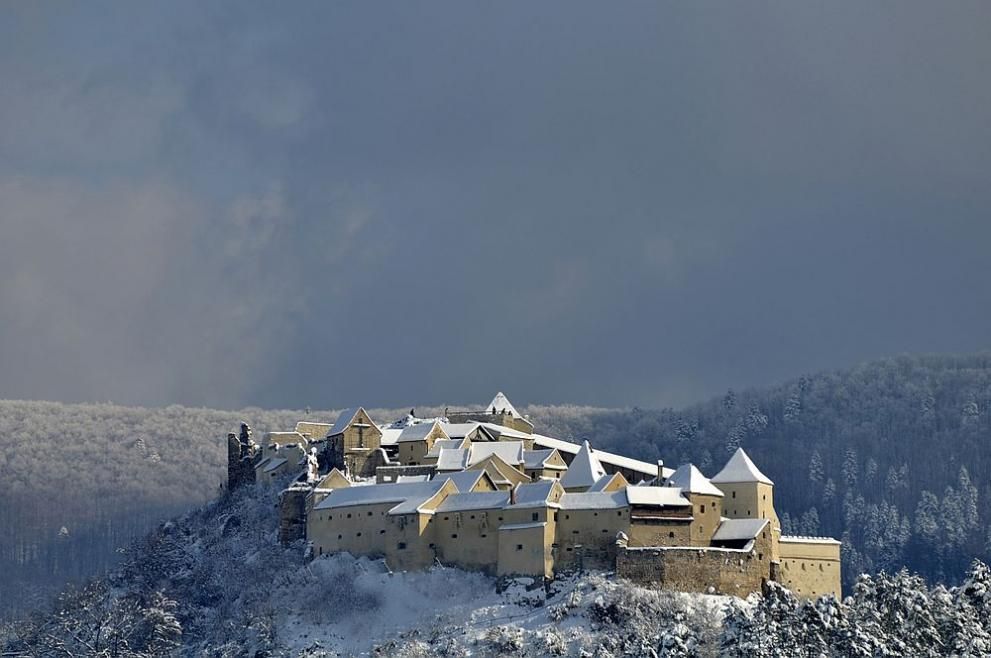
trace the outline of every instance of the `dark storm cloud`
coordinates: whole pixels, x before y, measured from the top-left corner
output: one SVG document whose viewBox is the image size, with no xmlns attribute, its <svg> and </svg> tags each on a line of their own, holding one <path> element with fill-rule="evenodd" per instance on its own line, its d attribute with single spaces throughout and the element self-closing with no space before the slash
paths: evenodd
<svg viewBox="0 0 991 658">
<path fill-rule="evenodd" d="M 0 154 L 0 397 L 91 399 L 150 404 L 324 406 L 482 401 L 500 387 L 516 401 L 662 405 L 900 351 L 964 351 L 988 347 L 991 313 L 986 286 L 991 225 L 988 9 L 983 3 L 793 5 L 394 4 L 330 3 L 275 5 L 35 5 L 7 8 L 0 32 Z"/>
</svg>

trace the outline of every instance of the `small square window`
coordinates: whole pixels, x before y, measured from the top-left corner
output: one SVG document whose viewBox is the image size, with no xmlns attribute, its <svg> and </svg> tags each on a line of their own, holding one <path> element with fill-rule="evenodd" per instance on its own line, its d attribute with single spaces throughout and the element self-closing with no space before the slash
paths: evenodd
<svg viewBox="0 0 991 658">
<path fill-rule="evenodd" d="M 406 542 L 398 542 L 397 547 L 400 550 L 404 550 L 408 547 L 407 546 Z"/>
<path fill-rule="evenodd" d="M 516 549 L 518 551 L 522 551 L 523 549 L 523 544 L 517 544 Z"/>
<path fill-rule="evenodd" d="M 537 512 L 533 513 L 532 514 L 532 521 L 538 521 L 539 519 L 539 513 L 535 513 Z"/>
</svg>

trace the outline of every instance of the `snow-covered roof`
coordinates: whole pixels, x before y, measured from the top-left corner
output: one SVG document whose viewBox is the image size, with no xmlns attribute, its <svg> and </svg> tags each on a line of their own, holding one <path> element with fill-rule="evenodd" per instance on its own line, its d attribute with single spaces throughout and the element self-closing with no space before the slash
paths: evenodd
<svg viewBox="0 0 991 658">
<path fill-rule="evenodd" d="M 527 469 L 537 469 L 548 468 L 562 470 L 566 468 L 558 465 L 545 463 L 555 454 L 555 449 L 551 448 L 550 449 L 532 450 L 525 450 L 523 455 L 524 459 L 524 467 Z"/>
<path fill-rule="evenodd" d="M 298 432 L 269 432 L 265 437 L 265 443 L 269 445 L 273 444 L 281 446 L 286 446 L 294 443 L 298 445 L 307 445 L 306 437 Z"/>
<path fill-rule="evenodd" d="M 424 474 L 420 475 L 398 475 L 395 482 L 401 484 L 405 483 L 420 482 L 425 482 L 431 479 L 428 474 Z"/>
<path fill-rule="evenodd" d="M 515 439 L 527 440 L 533 437 L 532 435 L 509 427 L 497 424 L 485 422 L 478 423 L 478 425 L 485 428 L 489 433 L 498 438 L 507 437 Z"/>
<path fill-rule="evenodd" d="M 340 434 L 346 430 L 361 408 L 359 407 L 351 407 L 343 410 L 339 415 L 333 426 L 328 432 L 327 436 L 332 436 Z"/>
<path fill-rule="evenodd" d="M 677 469 L 666 481 L 665 486 L 680 488 L 683 493 L 709 495 L 723 497 L 723 492 L 715 486 L 692 464 L 684 464 Z"/>
<path fill-rule="evenodd" d="M 658 506 L 681 507 L 692 505 L 682 494 L 680 489 L 668 487 L 644 486 L 629 486 L 623 490 L 630 505 L 647 506 Z"/>
<path fill-rule="evenodd" d="M 437 421 L 420 423 L 408 426 L 402 430 L 402 432 L 397 440 L 397 443 L 408 442 L 423 441 L 437 425 Z"/>
<path fill-rule="evenodd" d="M 768 484 L 774 484 L 754 464 L 742 448 L 738 448 L 720 472 L 710 479 L 712 483 L 745 483 L 758 482 Z"/>
<path fill-rule="evenodd" d="M 469 465 L 477 464 L 492 455 L 497 455 L 508 464 L 514 466 L 519 465 L 524 463 L 524 444 L 520 441 L 498 441 L 492 442 L 472 443 L 469 449 L 470 454 L 469 461 Z"/>
<path fill-rule="evenodd" d="M 284 458 L 275 457 L 268 460 L 267 464 L 263 467 L 263 472 L 271 472 L 277 469 L 286 463 L 288 460 Z"/>
<path fill-rule="evenodd" d="M 603 491 L 615 478 L 620 477 L 619 474 L 606 474 L 594 483 L 587 491 L 591 493 Z"/>
<path fill-rule="evenodd" d="M 627 499 L 623 490 L 607 493 L 599 492 L 566 493 L 561 496 L 559 503 L 562 509 L 569 510 L 594 509 L 618 509 L 628 507 Z"/>
<path fill-rule="evenodd" d="M 444 481 L 429 481 L 400 484 L 378 484 L 335 489 L 313 508 L 323 510 L 351 506 L 390 503 L 401 503 L 412 498 L 418 499 L 423 496 L 430 497 L 437 493 L 445 483 Z"/>
<path fill-rule="evenodd" d="M 382 446 L 393 445 L 397 443 L 399 437 L 402 433 L 404 428 L 397 428 L 387 427 L 382 429 L 382 435 L 380 443 Z"/>
<path fill-rule="evenodd" d="M 430 450 L 426 453 L 426 457 L 438 457 L 439 453 L 441 449 L 454 450 L 461 449 L 464 443 L 464 438 L 460 438 L 456 439 L 440 439 L 434 442 L 434 443 Z"/>
<path fill-rule="evenodd" d="M 606 475 L 605 471 L 586 440 L 572 461 L 567 471 L 561 479 L 561 485 L 567 489 L 593 486 L 597 480 Z"/>
<path fill-rule="evenodd" d="M 506 413 L 515 418 L 522 418 L 515 408 L 505 395 L 505 394 L 500 391 L 496 395 L 486 409 L 491 412 L 494 409 L 496 413 Z"/>
<path fill-rule="evenodd" d="M 456 439 L 461 439 L 465 437 L 473 431 L 480 425 L 476 422 L 456 423 L 441 422 L 441 426 L 449 438 Z"/>
<path fill-rule="evenodd" d="M 712 538 L 712 541 L 733 541 L 750 540 L 755 538 L 769 522 L 767 519 L 730 519 L 722 521 Z"/>
<path fill-rule="evenodd" d="M 658 465 L 600 450 L 596 450 L 595 453 L 600 462 L 617 468 L 621 468 L 655 477 L 658 473 Z M 556 448 L 563 454 L 576 455 L 582 447 L 572 442 L 539 434 L 533 434 L 526 437 L 533 439 L 534 445 L 546 448 Z M 666 467 L 663 470 L 663 476 L 667 477 L 675 471 Z"/>
<path fill-rule="evenodd" d="M 436 474 L 433 480 L 438 481 L 452 480 L 459 491 L 463 493 L 471 492 L 481 479 L 485 478 L 488 474 L 483 470 L 473 470 L 469 471 L 463 471 L 440 473 Z"/>
<path fill-rule="evenodd" d="M 782 535 L 779 542 L 787 543 L 827 544 L 840 545 L 841 542 L 832 537 L 809 536 L 788 536 Z"/>
<path fill-rule="evenodd" d="M 298 432 L 310 435 L 315 440 L 325 438 L 332 425 L 329 423 L 322 423 L 306 421 L 298 421 L 295 430 Z"/>
<path fill-rule="evenodd" d="M 441 449 L 438 453 L 436 467 L 438 471 L 460 471 L 468 467 L 469 449 Z"/>
<path fill-rule="evenodd" d="M 554 481 L 548 480 L 543 480 L 537 482 L 520 484 L 516 487 L 515 492 L 513 507 L 543 507 L 548 504 L 548 500 L 554 487 Z"/>
<path fill-rule="evenodd" d="M 509 501 L 510 496 L 509 492 L 469 492 L 449 495 L 436 510 L 436 512 L 455 512 L 471 510 L 479 510 L 501 508 L 505 506 Z"/>
</svg>

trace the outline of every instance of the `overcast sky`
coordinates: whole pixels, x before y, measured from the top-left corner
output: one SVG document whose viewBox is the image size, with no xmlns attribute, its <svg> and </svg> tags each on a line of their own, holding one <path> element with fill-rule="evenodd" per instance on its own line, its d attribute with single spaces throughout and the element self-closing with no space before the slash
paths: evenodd
<svg viewBox="0 0 991 658">
<path fill-rule="evenodd" d="M 4 3 L 0 18 L 0 397 L 158 405 L 317 407 L 485 402 L 500 388 L 515 402 L 677 406 L 723 392 L 902 352 L 961 352 L 991 348 L 991 4 L 985 2 L 575 3 L 456 3 Z"/>
</svg>

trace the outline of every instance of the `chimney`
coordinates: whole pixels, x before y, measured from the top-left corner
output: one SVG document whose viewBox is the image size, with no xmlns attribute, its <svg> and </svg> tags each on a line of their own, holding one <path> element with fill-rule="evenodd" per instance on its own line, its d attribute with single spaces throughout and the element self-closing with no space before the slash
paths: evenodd
<svg viewBox="0 0 991 658">
<path fill-rule="evenodd" d="M 658 459 L 657 462 L 658 474 L 654 482 L 654 486 L 662 486 L 665 479 L 663 475 L 664 463 L 663 459 Z"/>
<path fill-rule="evenodd" d="M 511 487 L 510 494 L 510 504 L 512 505 L 516 504 L 517 497 L 516 493 L 516 489 L 518 485 Z"/>
</svg>

